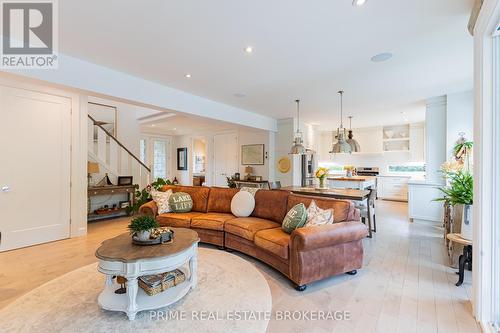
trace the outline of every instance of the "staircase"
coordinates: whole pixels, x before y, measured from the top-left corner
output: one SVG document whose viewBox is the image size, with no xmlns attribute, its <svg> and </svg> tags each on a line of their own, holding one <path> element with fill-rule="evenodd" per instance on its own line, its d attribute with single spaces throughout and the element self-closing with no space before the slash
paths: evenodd
<svg viewBox="0 0 500 333">
<path fill-rule="evenodd" d="M 137 157 L 92 117 L 88 114 L 88 160 L 99 163 L 101 174 L 93 176 L 94 182 L 98 181 L 107 173 L 113 184 L 117 184 L 117 180 L 118 176 L 133 176 L 133 180 L 134 184 L 138 184 L 140 188 L 144 188 L 150 181 L 151 170 Z"/>
</svg>

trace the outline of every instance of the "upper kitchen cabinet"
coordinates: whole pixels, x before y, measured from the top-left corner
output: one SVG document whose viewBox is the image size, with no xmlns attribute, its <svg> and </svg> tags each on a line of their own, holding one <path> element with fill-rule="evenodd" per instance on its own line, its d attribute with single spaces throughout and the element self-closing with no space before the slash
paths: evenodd
<svg viewBox="0 0 500 333">
<path fill-rule="evenodd" d="M 360 145 L 361 149 L 360 154 L 367 153 L 376 153 L 381 154 L 383 146 L 382 133 L 382 127 L 369 127 L 367 128 L 363 128 L 353 129 L 353 137 Z"/>
<path fill-rule="evenodd" d="M 409 129 L 410 153 L 410 158 L 412 162 L 425 162 L 425 126 L 423 122 L 421 123 L 416 123 L 410 124 Z"/>
<path fill-rule="evenodd" d="M 383 152 L 409 152 L 410 148 L 410 125 L 404 124 L 405 125 L 383 126 Z"/>
</svg>

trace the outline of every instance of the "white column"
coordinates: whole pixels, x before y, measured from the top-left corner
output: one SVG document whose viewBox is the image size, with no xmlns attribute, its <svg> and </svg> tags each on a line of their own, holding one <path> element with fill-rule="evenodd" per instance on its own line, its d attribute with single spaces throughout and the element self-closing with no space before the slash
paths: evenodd
<svg viewBox="0 0 500 333">
<path fill-rule="evenodd" d="M 427 181 L 440 183 L 443 182 L 443 177 L 439 171 L 442 164 L 447 160 L 446 147 L 446 105 L 447 101 L 446 96 L 432 98 L 427 100 L 426 111 L 426 179 Z"/>
</svg>

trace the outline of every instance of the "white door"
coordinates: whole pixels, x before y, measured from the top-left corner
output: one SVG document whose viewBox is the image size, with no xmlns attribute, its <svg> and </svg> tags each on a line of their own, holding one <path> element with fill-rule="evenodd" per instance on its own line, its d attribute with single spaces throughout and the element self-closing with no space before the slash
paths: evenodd
<svg viewBox="0 0 500 333">
<path fill-rule="evenodd" d="M 227 187 L 227 178 L 238 172 L 238 167 L 239 163 L 238 158 L 238 138 L 236 134 L 223 134 L 214 136 L 214 170 L 215 186 L 223 187 Z"/>
<path fill-rule="evenodd" d="M 71 105 L 69 99 L 30 91 L 0 86 L 0 157 L 2 161 L 0 168 L 0 251 L 8 250 L 70 237 L 70 152 L 71 130 Z"/>
</svg>

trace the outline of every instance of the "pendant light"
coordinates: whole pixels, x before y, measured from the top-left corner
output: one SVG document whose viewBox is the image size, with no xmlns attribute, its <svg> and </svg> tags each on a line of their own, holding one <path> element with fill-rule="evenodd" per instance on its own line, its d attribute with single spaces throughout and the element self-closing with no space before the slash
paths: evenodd
<svg viewBox="0 0 500 333">
<path fill-rule="evenodd" d="M 359 143 L 354 139 L 353 140 L 352 121 L 353 116 L 349 116 L 349 121 L 350 127 L 348 133 L 348 139 L 345 141 L 351 146 L 352 152 L 359 152 L 361 151 Z"/>
<path fill-rule="evenodd" d="M 338 141 L 336 142 L 338 143 L 333 144 L 332 151 L 329 152 L 332 153 L 351 153 L 352 149 L 350 145 L 346 142 L 346 131 L 344 127 L 343 126 L 343 95 L 344 91 L 340 90 L 342 91 L 337 91 L 340 96 L 340 103 L 341 117 L 340 126 L 337 130 L 337 134 L 336 137 Z"/>
<path fill-rule="evenodd" d="M 295 155 L 304 155 L 306 154 L 306 150 L 304 146 L 303 145 L 302 133 L 300 131 L 299 107 L 300 100 L 296 99 L 298 100 L 295 100 L 297 107 L 297 131 L 294 138 L 293 145 L 290 150 L 290 154 Z"/>
</svg>

